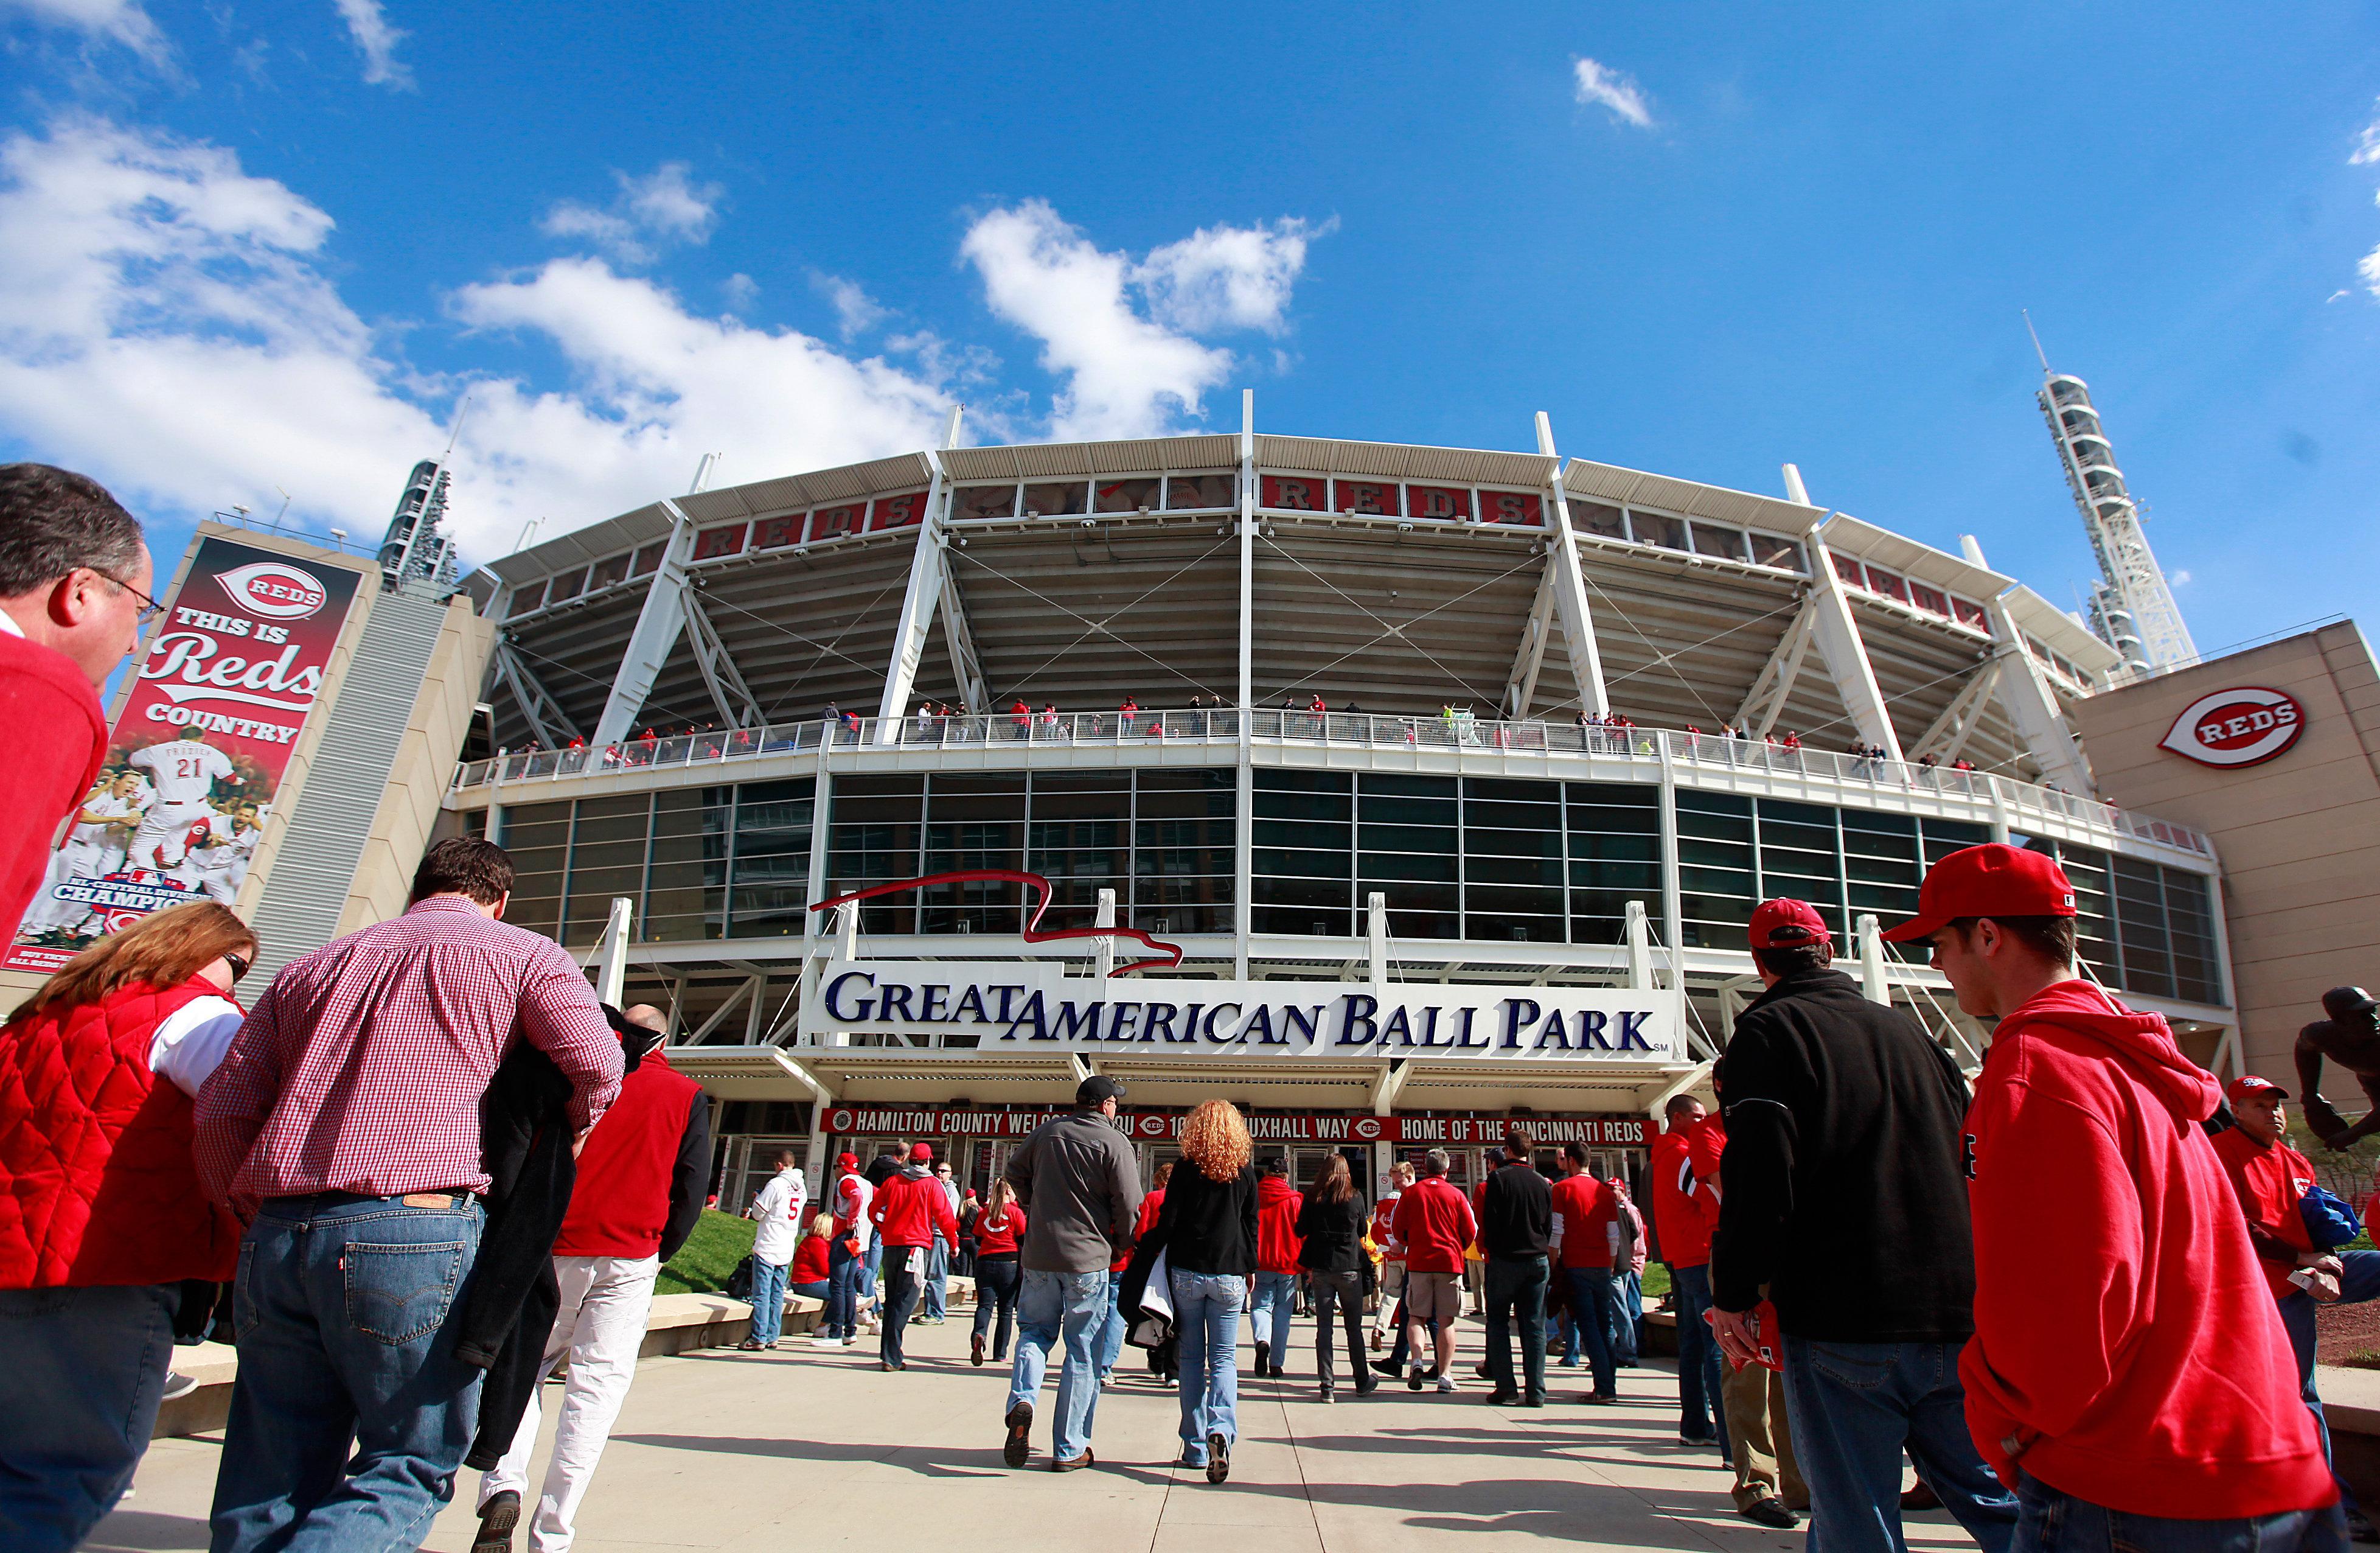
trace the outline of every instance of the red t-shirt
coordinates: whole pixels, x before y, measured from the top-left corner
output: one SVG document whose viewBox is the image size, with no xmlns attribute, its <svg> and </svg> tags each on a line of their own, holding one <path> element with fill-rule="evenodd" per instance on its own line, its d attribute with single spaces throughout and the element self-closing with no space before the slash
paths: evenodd
<svg viewBox="0 0 2380 1553">
<path fill-rule="evenodd" d="M 978 1256 L 1011 1256 L 1018 1254 L 1019 1241 L 1026 1230 L 1026 1217 L 1024 1210 L 1013 1202 L 996 1216 L 989 1207 L 978 1215 L 974 1224 Z"/>
<path fill-rule="evenodd" d="M 11 800 L 0 814 L 0 942 L 9 941 L 45 878 L 60 821 L 79 806 L 98 778 L 108 746 L 103 714 L 94 691 L 74 662 L 57 652 L 0 630 L 0 722 L 19 752 L 38 752 L 38 757 L 20 761 L 12 770 Z"/>
<path fill-rule="evenodd" d="M 1709 1263 L 1711 1219 L 1694 1199 L 1696 1172 L 1691 1149 L 1698 1124 L 1665 1132 L 1652 1145 L 1653 1205 L 1663 1260 L 1674 1268 L 1702 1266 Z"/>
<path fill-rule="evenodd" d="M 829 1244 L 827 1238 L 813 1234 L 805 1236 L 795 1251 L 788 1278 L 791 1285 L 827 1280 L 830 1277 Z"/>
<path fill-rule="evenodd" d="M 2262 1145 L 2237 1126 L 2213 1137 L 2212 1143 L 2251 1226 L 2301 1252 L 2314 1250 L 2299 1204 L 2316 1179 L 2309 1160 L 2287 1144 Z M 2296 1291 L 2289 1278 L 2296 1264 L 2266 1256 L 2259 1245 L 2258 1262 L 2277 1300 Z"/>
<path fill-rule="evenodd" d="M 1476 1219 L 1464 1194 L 1440 1175 L 1422 1178 L 1400 1195 L 1393 1231 L 1405 1247 L 1408 1270 L 1416 1273 L 1462 1273 L 1464 1252 L 1476 1238 Z"/>
<path fill-rule="evenodd" d="M 1552 1211 L 1560 1225 L 1560 1265 L 1564 1267 L 1609 1267 L 1612 1264 L 1609 1229 L 1615 1217 L 1618 1198 L 1609 1185 L 1583 1171 L 1559 1180 L 1552 1187 Z"/>
</svg>

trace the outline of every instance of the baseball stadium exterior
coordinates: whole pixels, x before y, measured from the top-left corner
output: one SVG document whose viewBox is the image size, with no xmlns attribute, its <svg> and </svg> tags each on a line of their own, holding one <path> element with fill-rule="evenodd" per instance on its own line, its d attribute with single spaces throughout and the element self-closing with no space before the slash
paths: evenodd
<svg viewBox="0 0 2380 1553">
<path fill-rule="evenodd" d="M 1907 1006 L 1971 1068 L 1983 1033 L 1954 1012 L 1940 980 L 1874 939 L 1868 924 L 1909 914 L 1928 861 L 1989 838 L 2052 850 L 2076 883 L 2090 967 L 2131 1003 L 2165 1012 L 2202 1062 L 2236 1039 L 2215 855 L 2202 834 L 2098 801 L 2068 715 L 2121 666 L 2116 652 L 2014 578 L 1806 499 L 1790 468 L 1782 499 L 1557 456 L 1542 417 L 1533 454 L 1237 433 L 1087 444 L 948 447 L 660 500 L 494 562 L 493 758 L 465 763 L 444 800 L 446 827 L 500 838 L 520 869 L 510 918 L 622 965 L 625 997 L 668 1007 L 684 1067 L 722 1100 L 731 1192 L 764 1144 L 822 1154 L 889 1136 L 943 1140 L 976 1179 L 1093 1069 L 1127 1082 L 1126 1124 L 1157 1163 L 1182 1108 L 1217 1094 L 1245 1103 L 1267 1147 L 1361 1149 L 1367 1176 L 1396 1143 L 1447 1143 L 1466 1179 L 1498 1119 L 1526 1110 L 1551 1143 L 1575 1137 L 1629 1167 L 1669 1095 L 1703 1085 L 1729 1019 L 1756 984 L 1742 929 L 1757 900 L 1782 894 L 1816 903 L 1871 995 Z"/>
</svg>

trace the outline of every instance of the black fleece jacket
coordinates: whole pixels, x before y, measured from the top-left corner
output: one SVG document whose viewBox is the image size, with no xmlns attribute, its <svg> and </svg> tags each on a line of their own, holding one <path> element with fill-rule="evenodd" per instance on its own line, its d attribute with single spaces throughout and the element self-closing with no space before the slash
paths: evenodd
<svg viewBox="0 0 2380 1553">
<path fill-rule="evenodd" d="M 1808 1339 L 1842 1342 L 1956 1341 L 1973 1335 L 1973 1262 L 1961 1138 L 1968 1085 L 1950 1058 L 1907 1012 L 1866 1000 L 1851 976 L 1828 969 L 1785 977 L 1741 1014 L 1718 1073 L 1728 1139 L 1720 1168 L 1721 1215 L 1710 1261 L 1715 1302 L 1722 1311 L 1748 1311 L 1767 1286 L 1785 1334 Z"/>
</svg>

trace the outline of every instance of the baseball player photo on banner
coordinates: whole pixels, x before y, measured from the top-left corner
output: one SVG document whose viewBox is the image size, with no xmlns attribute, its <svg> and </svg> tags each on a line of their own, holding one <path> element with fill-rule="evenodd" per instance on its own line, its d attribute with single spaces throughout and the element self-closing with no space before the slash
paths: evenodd
<svg viewBox="0 0 2380 1553">
<path fill-rule="evenodd" d="M 51 972 L 96 938 L 164 907 L 200 898 L 231 905 L 247 875 L 294 746 L 311 712 L 360 581 L 353 569 L 311 565 L 212 534 L 203 538 L 150 645 L 113 730 L 105 768 L 68 824 L 4 964 L 6 969 Z"/>
</svg>

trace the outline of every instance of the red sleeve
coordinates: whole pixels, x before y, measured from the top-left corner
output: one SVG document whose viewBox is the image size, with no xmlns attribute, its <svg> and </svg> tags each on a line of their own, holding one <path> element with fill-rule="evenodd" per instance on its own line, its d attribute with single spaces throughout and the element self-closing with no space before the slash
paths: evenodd
<svg viewBox="0 0 2380 1553">
<path fill-rule="evenodd" d="M 107 750 L 104 722 L 95 695 L 74 666 L 61 655 L 10 636 L 0 653 L 0 721 L 19 751 L 44 751 L 43 758 L 27 761 L 12 768 L 14 797 L 0 813 L 0 924 L 10 940 L 45 876 L 60 822 L 77 808 L 98 777 Z"/>
</svg>

